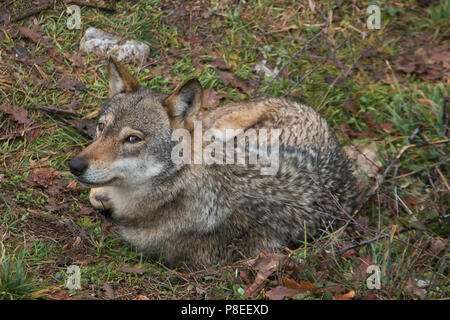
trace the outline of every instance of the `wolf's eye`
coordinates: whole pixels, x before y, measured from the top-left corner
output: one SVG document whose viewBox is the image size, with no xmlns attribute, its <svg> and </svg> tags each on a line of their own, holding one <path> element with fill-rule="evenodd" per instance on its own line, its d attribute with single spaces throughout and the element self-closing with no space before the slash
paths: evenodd
<svg viewBox="0 0 450 320">
<path fill-rule="evenodd" d="M 124 141 L 124 142 L 134 144 L 132 143 L 136 143 L 142 140 L 142 139 L 136 136 L 132 135 L 128 136 Z"/>
<path fill-rule="evenodd" d="M 98 123 L 97 128 L 99 132 L 102 132 L 104 128 L 105 124 L 104 126 L 104 123 Z"/>
</svg>

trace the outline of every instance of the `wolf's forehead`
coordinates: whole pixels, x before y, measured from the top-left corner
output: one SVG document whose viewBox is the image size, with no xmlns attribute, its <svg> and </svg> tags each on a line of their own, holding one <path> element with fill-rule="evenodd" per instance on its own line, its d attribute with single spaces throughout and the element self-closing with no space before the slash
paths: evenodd
<svg viewBox="0 0 450 320">
<path fill-rule="evenodd" d="M 103 106 L 99 114 L 99 118 L 105 115 L 110 114 L 117 114 L 124 111 L 127 111 L 136 106 L 144 97 L 142 96 L 127 95 L 123 94 L 118 94 L 112 98 L 107 101 Z"/>
<path fill-rule="evenodd" d="M 99 118 L 107 114 L 112 114 L 115 116 L 119 116 L 120 114 L 124 114 L 136 111 L 139 109 L 143 111 L 147 109 L 146 111 L 157 110 L 165 96 L 165 95 L 158 92 L 154 92 L 146 89 L 144 90 L 140 90 L 135 93 L 119 94 L 108 100 L 103 106 L 99 114 Z"/>
</svg>

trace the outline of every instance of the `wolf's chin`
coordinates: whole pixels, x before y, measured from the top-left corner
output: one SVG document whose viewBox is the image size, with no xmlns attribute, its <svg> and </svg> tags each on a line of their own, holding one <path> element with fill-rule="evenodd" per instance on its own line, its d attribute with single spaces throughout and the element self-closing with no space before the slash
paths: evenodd
<svg viewBox="0 0 450 320">
<path fill-rule="evenodd" d="M 88 188 L 95 188 L 107 186 L 118 179 L 119 178 L 115 177 L 111 179 L 103 182 L 98 182 L 92 183 L 94 182 L 88 182 L 80 178 L 76 178 L 79 183 L 84 186 Z"/>
</svg>

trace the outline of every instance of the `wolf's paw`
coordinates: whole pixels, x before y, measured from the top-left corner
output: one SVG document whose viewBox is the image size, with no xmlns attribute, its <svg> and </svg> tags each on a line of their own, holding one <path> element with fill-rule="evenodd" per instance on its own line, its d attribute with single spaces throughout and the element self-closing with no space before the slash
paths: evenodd
<svg viewBox="0 0 450 320">
<path fill-rule="evenodd" d="M 89 197 L 91 203 L 94 208 L 102 211 L 111 210 L 112 208 L 110 201 L 110 198 L 107 193 L 103 187 L 99 187 L 101 188 L 95 188 L 91 189 Z"/>
</svg>

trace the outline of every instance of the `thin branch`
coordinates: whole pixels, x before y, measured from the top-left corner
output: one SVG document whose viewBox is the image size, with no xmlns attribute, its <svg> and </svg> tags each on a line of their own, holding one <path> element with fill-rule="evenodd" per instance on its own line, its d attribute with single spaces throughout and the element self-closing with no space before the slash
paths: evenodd
<svg viewBox="0 0 450 320">
<path fill-rule="evenodd" d="M 69 110 L 60 109 L 55 107 L 47 106 L 36 106 L 35 109 L 46 111 L 52 113 L 58 113 L 73 116 L 78 116 L 78 114 L 76 112 Z"/>
<path fill-rule="evenodd" d="M 112 13 L 116 13 L 116 11 L 114 8 L 110 7 L 102 6 L 88 3 L 84 1 L 78 0 L 66 0 L 65 3 L 68 4 L 72 4 L 80 6 L 85 7 L 96 9 Z M 115 0 L 113 3 L 115 4 Z"/>
<path fill-rule="evenodd" d="M 409 137 L 406 142 L 404 146 L 402 148 L 397 154 L 385 170 L 382 175 L 378 178 L 376 183 L 367 194 L 364 201 L 361 201 L 361 202 L 355 211 L 354 214 L 355 215 L 359 212 L 368 200 L 376 193 L 379 188 L 383 183 L 387 175 L 391 170 L 397 163 L 400 158 L 407 149 L 410 144 L 415 137 L 420 131 L 420 127 L 417 127 Z"/>
<path fill-rule="evenodd" d="M 290 57 L 288 61 L 282 66 L 275 76 L 274 76 L 265 89 L 262 94 L 263 97 L 273 83 L 280 75 L 284 70 L 292 61 L 294 58 L 303 53 L 313 41 L 323 34 L 323 30 L 319 32 L 306 42 L 304 46 Z"/>
<path fill-rule="evenodd" d="M 13 19 L 12 22 L 18 22 L 27 18 L 31 16 L 36 15 L 46 10 L 52 9 L 54 8 L 54 4 L 52 3 L 47 3 L 47 4 L 41 7 L 31 10 L 28 12 L 20 16 Z"/>
<path fill-rule="evenodd" d="M 336 253 L 340 253 L 356 248 L 370 244 L 379 240 L 384 239 L 391 236 L 387 233 L 384 234 L 378 235 L 375 237 L 371 239 L 363 241 L 357 244 L 353 245 L 337 250 Z M 424 222 L 425 225 L 439 221 L 441 219 L 446 219 L 450 218 L 450 214 L 446 214 L 448 215 L 440 216 L 435 218 L 429 219 Z M 410 228 L 403 228 L 396 233 L 400 234 L 411 231 L 417 229 L 413 228 L 409 227 Z"/>
</svg>

